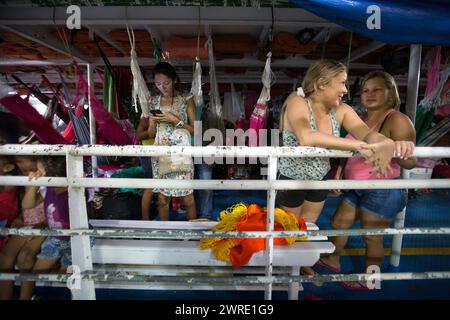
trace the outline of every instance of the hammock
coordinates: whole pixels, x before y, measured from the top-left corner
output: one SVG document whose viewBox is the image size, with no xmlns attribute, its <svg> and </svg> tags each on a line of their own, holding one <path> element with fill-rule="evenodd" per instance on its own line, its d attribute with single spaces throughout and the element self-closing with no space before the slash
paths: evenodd
<svg viewBox="0 0 450 320">
<path fill-rule="evenodd" d="M 1 81 L 0 83 L 0 103 L 19 119 L 29 128 L 33 130 L 39 140 L 46 144 L 69 144 L 52 126 L 49 122 L 40 115 L 28 102 L 21 98 L 19 94 L 9 95 L 8 93 L 14 90 Z"/>
<path fill-rule="evenodd" d="M 219 260 L 227 262 L 231 262 L 233 267 L 237 268 L 248 263 L 254 253 L 265 250 L 266 246 L 266 239 L 262 238 L 205 238 L 200 241 L 200 248 L 204 250 L 210 248 L 214 256 Z M 225 210 L 220 213 L 220 222 L 211 230 L 215 232 L 238 231 L 266 231 L 267 214 L 266 208 L 262 209 L 256 204 L 247 205 L 244 203 L 238 203 Z M 274 231 L 296 231 L 301 230 L 306 231 L 307 227 L 305 221 L 301 218 L 296 218 L 293 214 L 275 207 L 275 218 Z M 292 244 L 297 240 L 303 240 L 306 238 L 290 237 L 285 238 L 274 238 L 274 245 L 288 245 Z"/>
<path fill-rule="evenodd" d="M 208 48 L 209 65 L 210 85 L 210 94 L 209 92 L 210 99 L 209 104 L 206 109 L 203 115 L 204 119 L 207 124 L 208 128 L 215 128 L 219 130 L 224 136 L 225 130 L 223 118 L 222 105 L 220 99 L 218 87 L 215 70 L 215 65 L 213 49 L 213 43 L 211 37 L 209 36 L 206 44 Z M 218 146 L 223 145 L 223 141 L 215 141 L 214 145 Z"/>
<path fill-rule="evenodd" d="M 130 66 L 133 77 L 132 95 L 133 99 L 140 101 L 138 104 L 135 100 L 135 105 L 140 105 L 142 113 L 145 118 L 149 117 L 149 107 L 150 93 L 147 86 L 144 78 L 142 75 L 140 68 L 138 64 L 138 58 L 135 49 L 135 39 L 133 30 L 131 27 L 131 33 L 127 25 L 127 30 L 131 48 L 130 55 Z"/>
<path fill-rule="evenodd" d="M 249 134 L 249 146 L 258 146 L 258 142 L 259 130 L 266 128 L 266 126 L 268 115 L 268 108 L 267 103 L 270 99 L 270 89 L 273 76 L 270 65 L 271 63 L 271 51 L 267 55 L 265 66 L 262 77 L 263 88 L 259 97 L 256 105 L 250 118 L 249 128 L 254 129 L 256 134 Z"/>
<path fill-rule="evenodd" d="M 416 141 L 418 145 L 422 143 L 426 135 L 427 130 L 431 127 L 434 116 L 436 112 L 440 112 L 444 114 L 449 111 L 447 106 L 443 105 L 443 102 L 445 102 L 445 94 L 450 91 L 450 67 L 445 70 L 441 72 L 441 79 L 438 86 L 427 96 L 421 100 L 417 108 L 416 119 L 415 123 L 416 135 Z"/>
<path fill-rule="evenodd" d="M 80 69 L 76 64 L 77 76 L 77 83 L 76 96 L 71 100 L 71 105 L 78 105 L 78 103 L 89 91 L 91 95 L 91 110 L 98 127 L 99 132 L 113 145 L 132 145 L 133 143 L 131 139 L 123 130 L 121 125 L 116 122 L 112 115 L 108 113 L 97 98 L 85 79 Z"/>
</svg>

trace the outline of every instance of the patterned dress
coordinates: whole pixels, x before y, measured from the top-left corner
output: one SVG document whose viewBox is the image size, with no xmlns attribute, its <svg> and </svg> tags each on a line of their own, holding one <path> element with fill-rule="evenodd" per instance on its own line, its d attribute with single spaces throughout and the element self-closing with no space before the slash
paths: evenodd
<svg viewBox="0 0 450 320">
<path fill-rule="evenodd" d="M 323 157 L 305 158 L 281 157 L 279 160 L 279 172 L 285 176 L 295 180 L 322 180 L 330 170 L 330 165 L 329 158 Z M 289 130 L 284 129 L 282 132 L 282 138 L 283 146 L 287 146 L 294 147 L 301 146 L 295 134 Z M 329 115 L 332 125 L 333 136 L 340 137 L 340 125 L 337 120 L 335 110 L 332 110 Z M 313 131 L 318 131 L 317 127 L 310 103 L 310 99 L 306 99 L 310 115 L 310 126 Z"/>
<path fill-rule="evenodd" d="M 173 124 L 163 122 L 157 124 L 157 131 L 155 139 L 155 145 L 190 145 L 190 135 L 188 130 L 176 128 Z M 187 98 L 181 95 L 178 95 L 173 97 L 172 105 L 170 110 L 161 110 L 160 105 L 161 96 L 151 98 L 150 103 L 150 110 L 160 110 L 164 112 L 171 112 L 180 118 L 184 123 L 188 123 L 187 108 Z M 152 157 L 152 167 L 155 180 L 156 179 L 164 179 L 187 180 L 193 179 L 194 175 L 194 168 L 193 166 L 190 172 L 176 173 L 170 173 L 163 175 L 159 175 L 159 162 L 157 157 Z M 167 197 L 182 197 L 192 193 L 194 189 L 173 189 L 155 188 L 152 190 L 156 193 L 160 192 Z"/>
</svg>

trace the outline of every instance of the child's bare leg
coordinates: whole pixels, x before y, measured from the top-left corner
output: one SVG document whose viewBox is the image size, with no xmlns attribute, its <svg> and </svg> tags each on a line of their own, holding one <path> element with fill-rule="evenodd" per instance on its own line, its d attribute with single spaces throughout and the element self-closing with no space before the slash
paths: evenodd
<svg viewBox="0 0 450 320">
<path fill-rule="evenodd" d="M 39 253 L 41 248 L 41 244 L 45 241 L 46 237 L 42 236 L 34 237 L 23 246 L 17 258 L 17 264 L 21 273 L 30 273 L 32 270 L 35 263 L 37 254 Z M 22 285 L 21 290 L 22 292 Z"/>
<path fill-rule="evenodd" d="M 49 259 L 43 260 L 37 259 L 33 267 L 32 272 L 33 273 L 45 273 L 50 271 L 59 261 L 59 259 Z M 23 281 L 22 283 L 20 295 L 19 299 L 22 300 L 30 300 L 33 294 L 35 283 L 34 281 Z"/>
<path fill-rule="evenodd" d="M 153 195 L 153 189 L 145 189 L 142 196 L 141 204 L 141 208 L 142 220 L 150 220 L 150 212 Z"/>
<path fill-rule="evenodd" d="M 196 211 L 196 206 L 194 197 L 194 193 L 192 191 L 192 193 L 184 197 L 183 198 L 183 202 L 187 212 L 187 220 L 191 220 L 196 219 L 197 216 Z"/>
<path fill-rule="evenodd" d="M 161 221 L 168 221 L 169 219 L 169 205 L 170 197 L 168 197 L 164 195 L 160 192 L 158 195 L 158 210 L 159 216 Z"/>
<path fill-rule="evenodd" d="M 0 272 L 13 272 L 17 256 L 23 246 L 27 241 L 28 237 L 18 236 L 11 236 L 8 240 L 5 246 L 0 252 Z M 12 299 L 13 291 L 14 281 L 0 281 L 0 300 L 8 300 Z"/>
</svg>

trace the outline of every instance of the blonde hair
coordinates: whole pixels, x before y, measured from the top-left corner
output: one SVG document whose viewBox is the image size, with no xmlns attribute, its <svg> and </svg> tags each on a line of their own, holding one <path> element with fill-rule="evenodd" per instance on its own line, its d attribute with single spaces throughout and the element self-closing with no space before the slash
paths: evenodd
<svg viewBox="0 0 450 320">
<path fill-rule="evenodd" d="M 331 82 L 332 79 L 342 72 L 346 72 L 346 66 L 340 62 L 333 60 L 327 59 L 323 59 L 313 62 L 309 67 L 305 75 L 302 83 L 302 87 L 306 97 L 311 96 L 314 92 L 318 90 L 318 85 L 326 85 Z"/>
<path fill-rule="evenodd" d="M 363 90 L 365 83 L 369 80 L 375 78 L 379 78 L 383 80 L 386 86 L 390 93 L 390 98 L 392 99 L 390 107 L 396 109 L 394 110 L 399 110 L 401 102 L 399 95 L 397 86 L 395 81 L 393 77 L 389 73 L 382 71 L 373 71 L 364 76 L 364 77 L 361 84 L 361 90 Z"/>
</svg>

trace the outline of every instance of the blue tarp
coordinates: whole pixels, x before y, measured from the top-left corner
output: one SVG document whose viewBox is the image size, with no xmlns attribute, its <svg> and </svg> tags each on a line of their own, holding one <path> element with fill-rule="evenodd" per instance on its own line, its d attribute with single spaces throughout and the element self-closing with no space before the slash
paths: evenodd
<svg viewBox="0 0 450 320">
<path fill-rule="evenodd" d="M 318 16 L 335 23 L 345 28 L 384 43 L 403 44 L 419 44 L 442 45 L 450 45 L 450 0 L 329 0 L 290 0 L 295 4 L 304 9 Z M 368 10 L 369 6 L 375 5 L 379 7 L 380 29 L 369 29 L 367 26 L 367 21 L 376 12 L 372 10 Z"/>
</svg>

